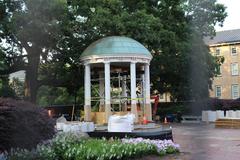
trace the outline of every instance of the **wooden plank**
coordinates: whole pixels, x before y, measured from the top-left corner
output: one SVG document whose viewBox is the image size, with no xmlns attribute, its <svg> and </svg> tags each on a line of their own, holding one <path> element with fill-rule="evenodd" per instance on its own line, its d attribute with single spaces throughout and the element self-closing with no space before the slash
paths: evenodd
<svg viewBox="0 0 240 160">
<path fill-rule="evenodd" d="M 225 119 L 220 119 L 216 120 L 215 125 L 216 128 L 237 128 L 235 129 L 240 128 L 240 119 L 232 118 L 234 119 L 229 119 L 223 118 Z"/>
</svg>

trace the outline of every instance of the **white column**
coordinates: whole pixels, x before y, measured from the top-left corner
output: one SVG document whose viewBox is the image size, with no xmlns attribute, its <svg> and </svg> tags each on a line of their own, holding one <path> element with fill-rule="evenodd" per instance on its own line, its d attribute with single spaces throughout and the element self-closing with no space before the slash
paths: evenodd
<svg viewBox="0 0 240 160">
<path fill-rule="evenodd" d="M 99 75 L 99 87 L 100 101 L 99 111 L 101 112 L 104 111 L 104 76 L 102 72 L 100 72 Z"/>
<path fill-rule="evenodd" d="M 146 103 L 149 104 L 150 104 L 150 77 L 149 64 L 145 64 L 144 68 L 145 72 L 145 87 L 146 99 Z"/>
<path fill-rule="evenodd" d="M 105 106 L 106 120 L 106 124 L 108 121 L 108 119 L 111 114 L 111 93 L 110 78 L 110 64 L 109 62 L 105 62 L 104 64 L 105 80 Z"/>
<path fill-rule="evenodd" d="M 141 74 L 142 83 L 141 84 L 141 98 L 143 98 L 141 101 L 142 106 L 146 105 L 145 104 L 145 98 L 144 100 L 145 92 L 145 75 L 143 74 Z"/>
<path fill-rule="evenodd" d="M 122 96 L 127 97 L 127 85 L 126 81 L 127 79 L 126 75 L 124 75 L 122 81 Z"/>
<path fill-rule="evenodd" d="M 89 64 L 85 64 L 85 68 L 84 83 L 84 95 L 85 99 L 83 100 L 85 100 L 84 111 L 85 115 L 84 113 L 84 120 L 86 121 L 90 121 L 91 119 L 91 79 L 90 66 Z"/>
<path fill-rule="evenodd" d="M 146 101 L 145 108 L 145 115 L 146 115 L 148 120 L 152 121 L 152 111 L 150 99 L 150 77 L 149 64 L 145 64 L 144 66 L 145 76 L 145 96 L 146 98 L 145 103 Z"/>
<path fill-rule="evenodd" d="M 127 77 L 128 76 L 124 75 L 122 81 L 122 96 L 125 98 L 127 98 L 127 81 L 126 83 L 127 79 Z M 127 111 L 127 102 L 128 101 L 124 102 L 123 109 L 123 111 Z"/>
<path fill-rule="evenodd" d="M 130 70 L 131 84 L 131 104 L 136 104 L 136 63 L 131 62 L 130 66 Z"/>
<path fill-rule="evenodd" d="M 130 70 L 131 84 L 131 111 L 134 115 L 135 113 L 135 122 L 138 122 L 138 116 L 136 102 L 136 64 L 135 62 L 131 62 L 130 66 Z"/>
</svg>

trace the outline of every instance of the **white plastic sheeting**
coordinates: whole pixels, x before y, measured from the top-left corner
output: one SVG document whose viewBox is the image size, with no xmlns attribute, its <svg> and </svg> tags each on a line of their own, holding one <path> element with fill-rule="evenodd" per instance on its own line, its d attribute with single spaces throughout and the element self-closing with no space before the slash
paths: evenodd
<svg viewBox="0 0 240 160">
<path fill-rule="evenodd" d="M 56 126 L 57 130 L 62 130 L 64 132 L 90 132 L 95 130 L 95 127 L 93 122 L 67 122 L 65 123 L 60 122 L 56 123 Z"/>
<path fill-rule="evenodd" d="M 133 124 L 134 124 L 135 115 L 133 114 L 126 114 L 128 115 L 121 116 L 117 115 L 113 115 L 109 117 L 108 124 L 108 132 L 132 132 L 134 128 Z"/>
<path fill-rule="evenodd" d="M 209 122 L 213 122 L 216 121 L 217 117 L 216 119 L 216 111 L 209 111 L 207 112 L 208 114 L 208 120 Z"/>
<path fill-rule="evenodd" d="M 215 122 L 217 119 L 222 118 L 240 118 L 240 110 L 234 111 L 232 110 L 226 111 L 226 116 L 224 116 L 224 111 L 220 110 L 216 110 L 218 111 L 202 111 L 202 121 L 207 122 Z"/>
<path fill-rule="evenodd" d="M 222 118 L 224 118 L 224 111 L 218 110 L 216 112 L 216 117 L 217 119 Z"/>
<path fill-rule="evenodd" d="M 202 121 L 205 121 L 203 122 L 207 121 L 207 111 L 202 111 Z"/>
<path fill-rule="evenodd" d="M 236 114 L 237 118 L 240 118 L 240 111 L 238 110 L 237 109 Z"/>
</svg>

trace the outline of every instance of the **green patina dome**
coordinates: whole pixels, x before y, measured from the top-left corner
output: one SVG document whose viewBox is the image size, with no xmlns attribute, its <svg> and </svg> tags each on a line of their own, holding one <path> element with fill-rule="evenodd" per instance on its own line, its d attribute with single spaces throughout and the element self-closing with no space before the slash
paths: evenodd
<svg viewBox="0 0 240 160">
<path fill-rule="evenodd" d="M 88 47 L 85 49 L 81 56 L 81 57 L 92 56 L 142 56 L 150 58 L 153 56 L 151 54 L 142 44 L 135 40 L 127 37 L 119 36 L 110 36 L 112 37 L 108 37 L 100 39 L 94 42 Z"/>
</svg>

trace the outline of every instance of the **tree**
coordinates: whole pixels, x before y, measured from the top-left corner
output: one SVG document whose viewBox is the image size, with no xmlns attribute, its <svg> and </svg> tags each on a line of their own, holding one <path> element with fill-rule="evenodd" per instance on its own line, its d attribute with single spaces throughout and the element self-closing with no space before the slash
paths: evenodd
<svg viewBox="0 0 240 160">
<path fill-rule="evenodd" d="M 207 3 L 207 0 L 201 2 L 197 0 L 134 0 L 130 1 L 126 0 L 113 0 L 109 1 L 103 0 L 69 0 L 67 4 L 64 0 L 55 0 L 51 1 L 43 0 L 39 0 L 33 1 L 29 0 L 17 1 L 22 2 L 19 8 L 11 12 L 13 16 L 8 16 L 8 31 L 4 38 L 13 43 L 7 53 L 10 58 L 9 63 L 10 68 L 6 72 L 22 69 L 26 70 L 26 92 L 31 101 L 36 101 L 36 97 L 37 89 L 43 85 L 48 85 L 56 87 L 61 86 L 67 87 L 68 91 L 75 94 L 81 83 L 82 79 L 79 58 L 84 49 L 91 43 L 96 40 L 105 36 L 120 35 L 131 37 L 145 45 L 152 53 L 154 57 L 151 70 L 151 77 L 153 84 L 153 89 L 157 89 L 161 92 L 170 92 L 174 99 L 182 100 L 187 99 L 192 95 L 191 77 L 193 72 L 189 69 L 192 62 L 201 57 L 203 63 L 199 63 L 199 68 L 204 69 L 207 81 L 210 80 L 214 72 L 214 58 L 208 56 L 208 51 L 201 38 L 206 35 L 212 35 L 212 26 L 223 21 L 226 16 L 224 6 L 217 4 L 215 0 Z M 200 50 L 201 54 L 194 51 L 193 47 L 205 47 Z M 17 49 L 17 51 L 10 52 Z"/>
<path fill-rule="evenodd" d="M 223 63 L 224 59 L 223 57 L 215 57 L 208 53 L 210 52 L 207 45 L 203 41 L 203 37 L 207 36 L 212 37 L 215 35 L 215 30 L 214 28 L 217 24 L 222 27 L 223 22 L 227 15 L 225 11 L 226 7 L 224 5 L 216 3 L 216 0 L 210 1 L 205 0 L 201 1 L 195 0 L 186 0 L 187 4 L 186 9 L 186 14 L 189 21 L 189 27 L 191 28 L 191 32 L 189 40 L 189 58 L 190 56 L 189 64 L 190 68 L 189 73 L 189 81 L 190 95 L 191 99 L 200 100 L 206 98 L 208 98 L 209 94 L 209 89 L 211 89 L 212 80 L 215 75 L 219 73 L 218 67 Z"/>
<path fill-rule="evenodd" d="M 2 29 L 3 33 L 2 38 L 5 39 L 9 46 L 5 52 L 8 58 L 9 68 L 4 70 L 1 70 L 1 74 L 9 74 L 21 70 L 26 70 L 25 95 L 29 101 L 36 102 L 36 96 L 39 85 L 38 76 L 38 71 L 40 62 L 54 54 L 57 43 L 60 37 L 61 32 L 59 27 L 66 15 L 67 6 L 65 0 L 34 0 L 36 1 L 28 0 L 8 1 L 10 0 L 1 2 L 1 7 L 6 14 L 5 20 L 2 25 Z M 13 8 L 10 11 L 11 6 Z"/>
<path fill-rule="evenodd" d="M 217 3 L 217 0 L 210 0 L 212 1 L 206 0 L 183 0 L 185 1 L 184 6 L 184 10 L 185 8 L 186 15 L 189 20 L 190 24 L 195 28 L 195 30 L 199 32 L 201 36 L 214 36 L 215 34 L 215 28 L 213 28 L 217 25 L 222 26 L 225 18 L 226 18 L 227 14 L 226 11 L 226 7 L 222 4 Z"/>
<path fill-rule="evenodd" d="M 222 4 L 217 4 L 216 1 L 208 1 L 188 0 L 184 1 L 161 1 L 160 5 L 162 9 L 162 18 L 167 20 L 163 23 L 166 28 L 173 33 L 171 37 L 167 36 L 164 37 L 165 41 L 164 45 L 161 49 L 161 53 L 153 58 L 152 77 L 154 88 L 158 89 L 161 93 L 170 92 L 173 100 L 197 100 L 208 97 L 208 89 L 211 88 L 211 80 L 216 73 L 214 69 L 222 63 L 222 58 L 217 58 L 210 55 L 208 48 L 203 41 L 203 36 L 213 36 L 215 32 L 214 27 L 217 23 L 222 24 L 226 16 L 225 8 Z M 185 16 L 179 17 L 179 9 L 183 12 Z"/>
<path fill-rule="evenodd" d="M 37 104 L 41 106 L 56 105 L 69 105 L 78 104 L 83 105 L 83 101 L 84 101 L 82 97 L 83 97 L 84 91 L 83 93 L 83 88 L 82 88 L 76 92 L 78 93 L 76 93 L 77 98 L 75 103 L 75 95 L 69 94 L 69 93 L 66 88 L 60 87 L 43 86 L 39 88 L 37 99 Z"/>
</svg>

